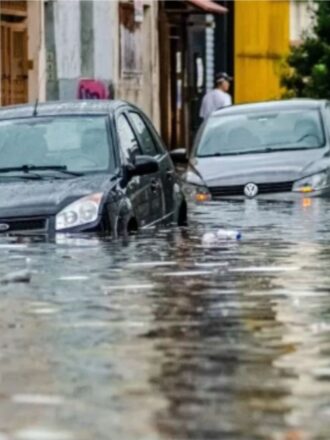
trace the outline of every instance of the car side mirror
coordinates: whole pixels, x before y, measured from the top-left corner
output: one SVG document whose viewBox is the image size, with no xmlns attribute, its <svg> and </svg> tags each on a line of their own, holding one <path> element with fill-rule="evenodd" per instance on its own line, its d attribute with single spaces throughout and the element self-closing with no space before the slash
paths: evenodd
<svg viewBox="0 0 330 440">
<path fill-rule="evenodd" d="M 135 158 L 135 162 L 129 169 L 128 173 L 130 178 L 134 177 L 135 176 L 141 176 L 155 173 L 159 171 L 159 165 L 157 161 L 157 160 L 150 156 L 144 155 L 137 155 Z"/>
<path fill-rule="evenodd" d="M 183 148 L 179 148 L 179 149 L 172 150 L 170 153 L 171 159 L 173 160 L 174 164 L 187 164 L 188 162 L 188 157 L 187 150 Z"/>
</svg>

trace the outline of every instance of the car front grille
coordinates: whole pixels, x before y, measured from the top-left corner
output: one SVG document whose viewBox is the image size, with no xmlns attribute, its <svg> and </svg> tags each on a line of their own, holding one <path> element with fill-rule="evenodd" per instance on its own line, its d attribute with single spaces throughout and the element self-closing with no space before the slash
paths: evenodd
<svg viewBox="0 0 330 440">
<path fill-rule="evenodd" d="M 47 228 L 47 218 L 22 218 L 0 219 L 0 233 L 31 231 L 31 232 L 36 231 L 45 231 Z"/>
<path fill-rule="evenodd" d="M 263 194 L 285 192 L 290 192 L 293 186 L 293 182 L 291 181 L 289 182 L 279 182 L 265 183 L 257 184 L 258 188 L 258 194 Z M 235 196 L 244 195 L 244 185 L 235 185 L 231 186 L 209 187 L 210 192 L 213 198 L 228 196 Z"/>
</svg>

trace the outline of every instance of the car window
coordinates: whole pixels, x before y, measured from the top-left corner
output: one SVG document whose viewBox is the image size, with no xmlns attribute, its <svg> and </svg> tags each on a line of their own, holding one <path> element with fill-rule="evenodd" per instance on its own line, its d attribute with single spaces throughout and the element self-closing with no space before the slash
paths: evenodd
<svg viewBox="0 0 330 440">
<path fill-rule="evenodd" d="M 158 155 L 159 153 L 156 143 L 142 117 L 138 113 L 130 112 L 130 116 L 139 135 L 141 140 L 141 147 L 143 154 L 147 155 L 154 156 Z"/>
<path fill-rule="evenodd" d="M 260 111 L 254 113 L 225 115 L 210 117 L 206 123 L 202 132 L 198 148 L 197 155 L 201 157 L 205 156 L 239 154 L 245 154 L 251 152 L 268 152 L 272 150 L 281 149 L 281 150 L 319 148 L 323 147 L 325 143 L 324 133 L 319 110 L 309 109 L 295 110 L 297 109 L 288 109 L 290 110 L 270 111 L 261 113 Z"/>
<path fill-rule="evenodd" d="M 121 114 L 117 120 L 117 129 L 120 146 L 123 153 L 126 159 L 131 159 L 135 156 L 140 153 L 137 139 L 125 115 Z"/>
<path fill-rule="evenodd" d="M 39 117 L 0 121 L 0 167 L 19 167 L 24 165 L 45 166 L 51 166 L 55 165 L 66 166 L 68 170 L 81 172 L 104 171 L 115 168 L 112 143 L 108 133 L 107 116 L 53 116 L 51 117 Z"/>
</svg>

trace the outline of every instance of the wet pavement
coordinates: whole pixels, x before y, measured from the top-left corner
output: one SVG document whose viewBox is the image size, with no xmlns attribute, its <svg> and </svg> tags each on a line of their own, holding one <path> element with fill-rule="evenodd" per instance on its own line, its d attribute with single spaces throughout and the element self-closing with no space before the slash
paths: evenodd
<svg viewBox="0 0 330 440">
<path fill-rule="evenodd" d="M 159 440 L 185 440 L 240 439 L 285 440 L 330 439 L 330 202 L 320 200 L 304 203 L 269 203 L 250 200 L 245 202 L 229 202 L 196 208 L 191 212 L 189 229 L 146 231 L 126 242 L 81 237 L 69 238 L 59 237 L 57 244 L 0 241 L 0 440 Z M 200 240 L 204 232 L 221 227 L 240 228 L 244 236 L 241 243 L 229 242 L 212 247 L 203 247 Z"/>
</svg>

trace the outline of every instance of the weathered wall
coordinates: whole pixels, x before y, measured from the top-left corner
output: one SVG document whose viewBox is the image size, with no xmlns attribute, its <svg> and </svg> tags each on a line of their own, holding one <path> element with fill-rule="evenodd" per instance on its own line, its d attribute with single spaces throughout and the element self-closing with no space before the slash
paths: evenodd
<svg viewBox="0 0 330 440">
<path fill-rule="evenodd" d="M 81 74 L 81 42 L 80 25 L 81 9 L 79 1 L 56 0 L 54 4 L 54 22 L 55 34 L 56 56 L 57 73 L 59 92 L 59 99 L 72 99 L 76 96 L 77 81 Z"/>
<path fill-rule="evenodd" d="M 107 90 L 110 85 L 116 98 L 124 99 L 138 105 L 148 114 L 155 124 L 159 127 L 159 75 L 158 42 L 158 2 L 151 0 L 144 0 L 144 16 L 141 25 L 141 34 L 142 38 L 140 50 L 142 58 L 142 73 L 128 78 L 122 74 L 120 67 L 121 63 L 120 52 L 121 44 L 119 18 L 119 0 L 77 0 L 73 1 L 61 0 L 55 0 L 47 3 L 45 15 L 46 27 L 47 65 L 48 78 L 47 85 L 47 99 L 73 99 L 77 97 L 78 84 L 82 78 L 91 78 L 102 81 Z"/>
<path fill-rule="evenodd" d="M 115 37 L 114 59 L 115 73 L 114 77 L 116 93 L 116 97 L 129 101 L 141 107 L 154 123 L 158 129 L 160 125 L 159 102 L 159 57 L 158 34 L 158 2 L 150 0 L 144 0 L 144 14 L 143 21 L 141 25 L 142 39 L 142 46 L 141 50 L 142 56 L 142 75 L 138 77 L 128 78 L 122 75 L 120 71 L 120 41 L 119 37 L 120 33 L 118 20 L 115 20 L 112 24 Z M 112 2 L 113 12 L 113 17 L 118 17 L 118 2 Z"/>
<path fill-rule="evenodd" d="M 45 99 L 46 70 L 44 36 L 44 3 L 30 0 L 28 3 L 28 56 L 30 63 L 28 74 L 28 98 L 30 102 L 36 100 L 37 98 L 41 101 Z"/>
</svg>

